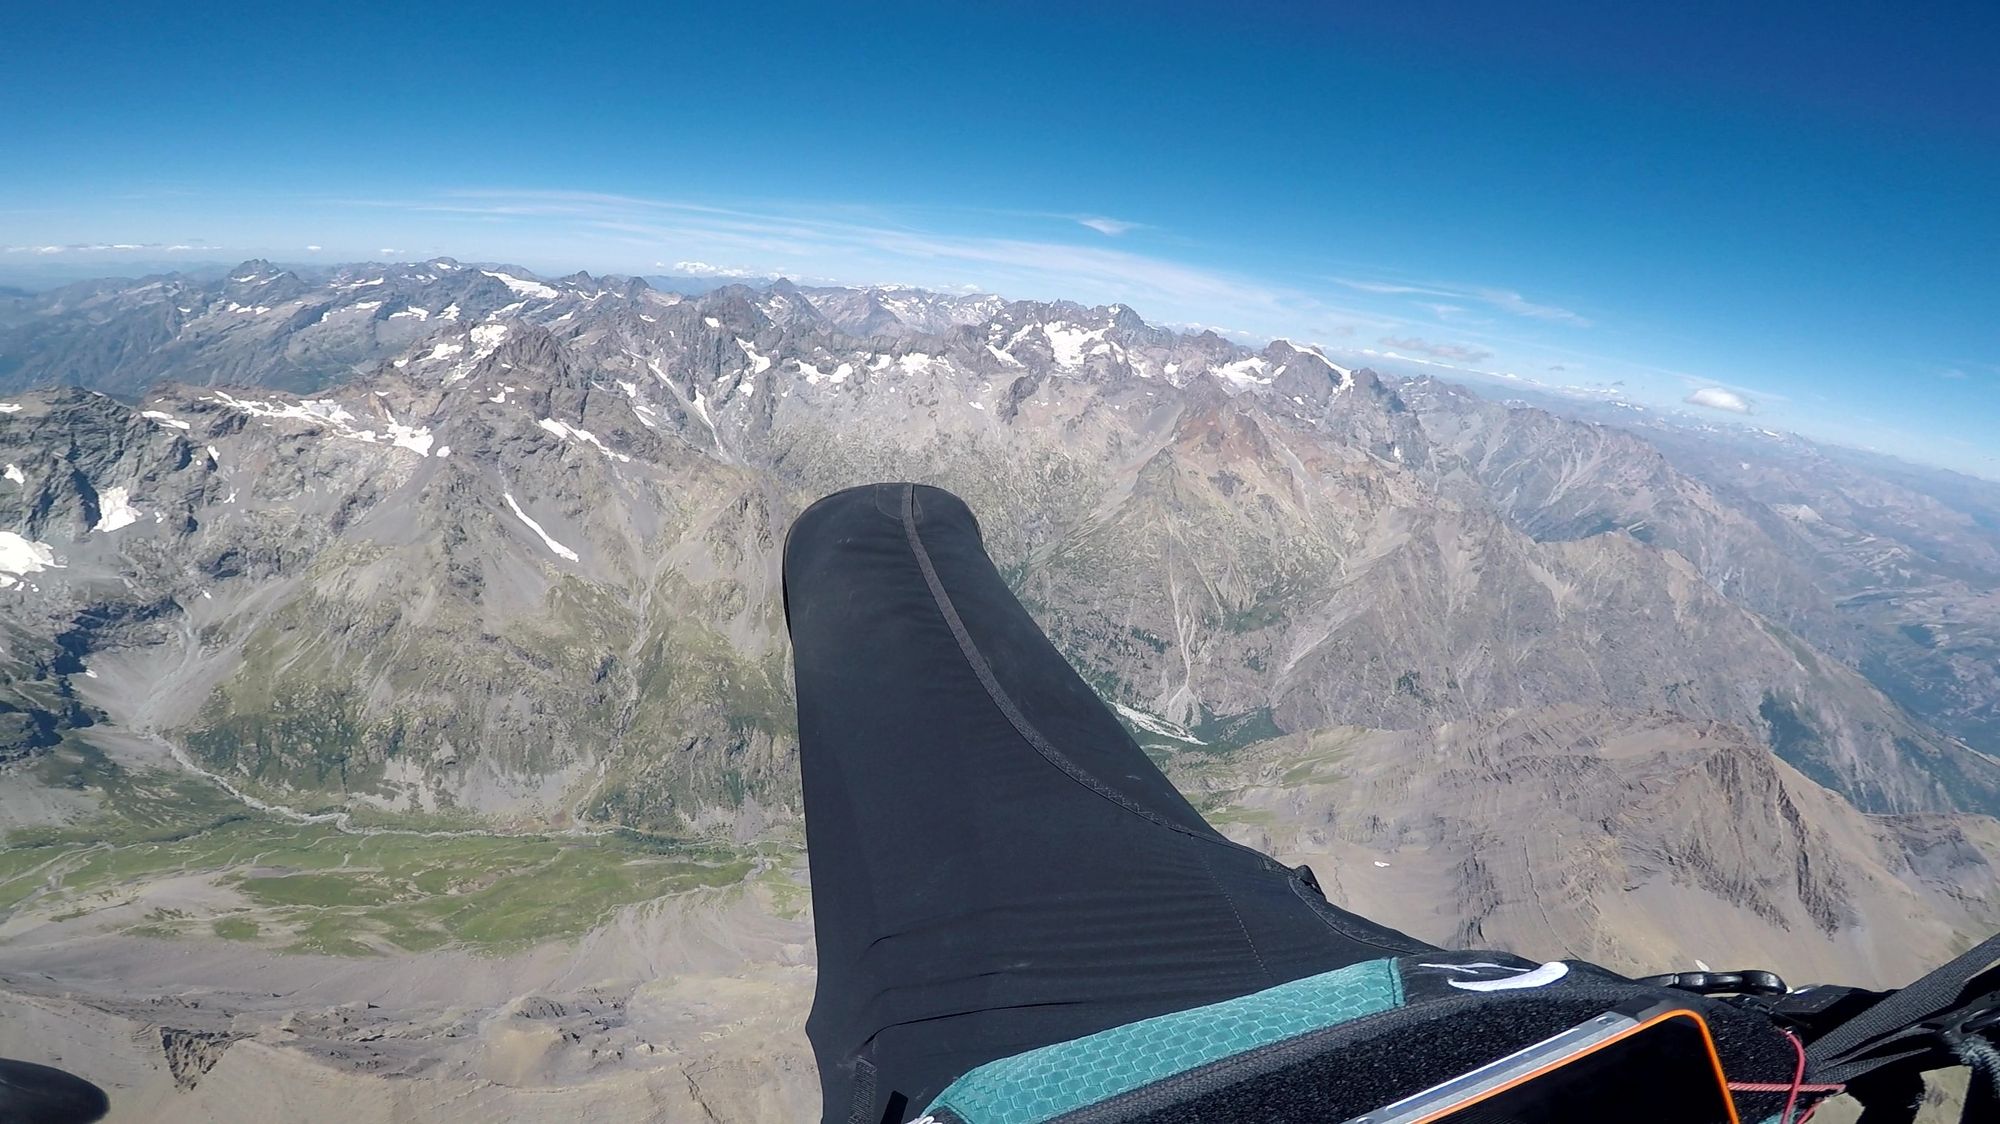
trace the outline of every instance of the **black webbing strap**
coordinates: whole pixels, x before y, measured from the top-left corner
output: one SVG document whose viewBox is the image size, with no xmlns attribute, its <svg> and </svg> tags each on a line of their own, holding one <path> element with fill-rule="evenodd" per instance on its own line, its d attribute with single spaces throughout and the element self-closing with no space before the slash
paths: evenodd
<svg viewBox="0 0 2000 1124">
<path fill-rule="evenodd" d="M 1892 993 L 1814 1039 L 1807 1050 L 1811 1080 L 1824 1083 L 1845 1083 L 1904 1062 L 1920 1070 L 1963 1064 L 1957 1046 L 1968 1019 L 2000 1005 L 2000 934 L 1996 934 L 1907 986 Z"/>
<path fill-rule="evenodd" d="M 877 1067 L 865 1057 L 856 1057 L 855 1062 L 855 1073 L 850 1089 L 850 1107 L 846 1124 L 879 1124 L 880 1117 L 876 1111 L 877 1087 Z"/>
</svg>

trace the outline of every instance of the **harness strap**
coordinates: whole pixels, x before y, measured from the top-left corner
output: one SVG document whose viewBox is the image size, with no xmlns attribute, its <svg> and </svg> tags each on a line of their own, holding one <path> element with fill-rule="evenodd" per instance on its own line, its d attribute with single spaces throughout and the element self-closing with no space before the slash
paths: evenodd
<svg viewBox="0 0 2000 1124">
<path fill-rule="evenodd" d="M 1959 1063 L 1944 1035 L 1982 1031 L 1985 1025 L 1969 1025 L 2000 1006 L 2000 934 L 1993 935 L 1946 964 L 1875 1003 L 1815 1039 L 1807 1049 L 1814 1080 L 1843 1083 L 1881 1068 L 1930 1056 L 1935 1063 L 1918 1067 L 1926 1069 Z"/>
<path fill-rule="evenodd" d="M 1992 1120 L 2000 1109 L 2000 1051 L 1990 1036 L 2000 1032 L 2000 934 L 1996 934 L 1902 989 L 1883 994 L 1844 988 L 1809 988 L 1778 997 L 1767 1007 L 1776 1018 L 1802 1028 L 1812 1041 L 1806 1052 L 1813 1081 L 1847 1086 L 1847 1092 L 1865 1106 L 1861 1124 L 1911 1124 L 1923 1095 L 1924 1072 L 1956 1065 L 1969 1066 L 1974 1075 L 1961 1122 Z"/>
</svg>

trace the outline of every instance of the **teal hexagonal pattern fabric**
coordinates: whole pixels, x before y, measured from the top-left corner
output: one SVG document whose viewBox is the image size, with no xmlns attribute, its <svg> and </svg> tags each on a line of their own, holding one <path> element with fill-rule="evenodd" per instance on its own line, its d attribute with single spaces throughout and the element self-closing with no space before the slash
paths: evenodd
<svg viewBox="0 0 2000 1124">
<path fill-rule="evenodd" d="M 931 1112 L 945 1107 L 970 1124 L 1036 1124 L 1212 1062 L 1401 1005 L 1404 995 L 1394 960 L 1383 959 L 1356 964 L 1215 1004 L 1147 1019 L 987 1063 L 956 1080 L 928 1107 Z"/>
</svg>

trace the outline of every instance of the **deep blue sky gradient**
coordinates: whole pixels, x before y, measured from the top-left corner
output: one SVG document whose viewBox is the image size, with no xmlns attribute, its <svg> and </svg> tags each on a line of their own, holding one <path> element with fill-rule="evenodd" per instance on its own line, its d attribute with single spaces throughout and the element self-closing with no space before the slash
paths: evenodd
<svg viewBox="0 0 2000 1124">
<path fill-rule="evenodd" d="M 1698 386 L 1733 387 L 1756 405 L 1751 421 L 2000 476 L 2000 5 L 1702 3 L 1626 5 L 872 3 L 404 6 L 61 4 L 0 10 L 0 269 L 35 262 L 241 259 L 337 260 L 444 253 L 549 271 L 656 272 L 683 264 L 854 282 L 894 281 L 1128 303 L 1155 320 L 1317 340 L 1364 360 L 1386 353 L 1672 405 Z"/>
</svg>

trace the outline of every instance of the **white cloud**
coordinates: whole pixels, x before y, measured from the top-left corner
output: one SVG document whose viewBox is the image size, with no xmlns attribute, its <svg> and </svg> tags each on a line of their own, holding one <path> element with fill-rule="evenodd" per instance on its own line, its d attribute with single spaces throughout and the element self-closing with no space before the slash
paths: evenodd
<svg viewBox="0 0 2000 1124">
<path fill-rule="evenodd" d="M 314 244 L 305 246 L 304 249 L 308 252 L 318 252 L 322 250 L 322 246 Z"/>
<path fill-rule="evenodd" d="M 1751 414 L 1755 412 L 1754 403 L 1743 394 L 1717 386 L 1707 386 L 1695 390 L 1682 401 L 1690 404 L 1717 410 L 1742 414 Z"/>
<path fill-rule="evenodd" d="M 1941 372 L 1940 377 L 1950 380 L 1964 380 L 1969 377 L 1966 372 L 1961 369 L 1953 368 Z"/>
<path fill-rule="evenodd" d="M 394 248 L 379 248 L 377 253 L 385 255 L 396 255 L 401 253 L 401 250 Z"/>
<path fill-rule="evenodd" d="M 1118 236 L 1138 227 L 1138 223 L 1101 216 L 1078 216 L 1073 220 L 1083 226 L 1108 236 Z"/>
<path fill-rule="evenodd" d="M 676 261 L 671 268 L 677 273 L 689 276 L 744 278 L 770 276 L 767 272 L 747 268 L 718 266 L 700 261 Z M 656 266 L 665 268 L 664 263 L 656 262 Z"/>
</svg>

